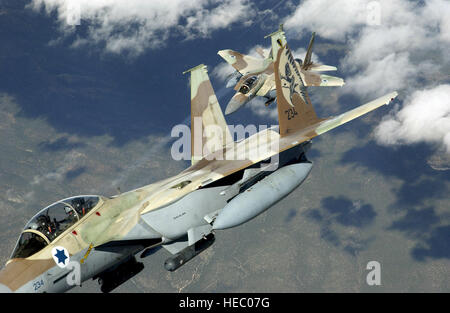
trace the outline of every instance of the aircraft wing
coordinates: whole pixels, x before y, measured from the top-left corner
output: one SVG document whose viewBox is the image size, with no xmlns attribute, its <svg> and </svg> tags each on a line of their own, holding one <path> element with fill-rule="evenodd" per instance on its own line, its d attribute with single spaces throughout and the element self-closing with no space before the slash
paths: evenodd
<svg viewBox="0 0 450 313">
<path fill-rule="evenodd" d="M 319 118 L 316 113 L 307 93 L 289 47 L 286 45 L 279 49 L 277 58 L 274 64 L 274 72 L 277 94 L 278 113 L 280 134 L 281 137 L 289 137 L 297 133 L 301 134 L 308 133 L 308 137 L 311 138 L 324 133 L 377 108 L 384 104 L 387 104 L 397 96 L 397 92 L 393 92 L 335 117 Z"/>
<path fill-rule="evenodd" d="M 265 70 L 271 61 L 270 59 L 257 58 L 247 55 L 242 54 L 238 52 L 228 49 L 218 51 L 218 55 L 219 55 L 238 72 L 243 75 L 250 73 L 259 72 Z"/>
<path fill-rule="evenodd" d="M 398 92 L 392 92 L 376 99 L 372 101 L 337 116 L 328 118 L 320 123 L 315 129 L 316 135 L 320 135 L 339 126 L 344 124 L 365 114 L 383 105 L 389 104 L 392 100 L 398 96 Z"/>
</svg>

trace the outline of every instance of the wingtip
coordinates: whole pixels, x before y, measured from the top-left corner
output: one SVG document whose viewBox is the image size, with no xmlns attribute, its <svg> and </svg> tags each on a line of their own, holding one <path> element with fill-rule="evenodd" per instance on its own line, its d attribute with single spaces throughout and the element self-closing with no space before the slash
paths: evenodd
<svg viewBox="0 0 450 313">
<path fill-rule="evenodd" d="M 389 100 L 387 101 L 386 105 L 388 105 L 398 96 L 398 92 L 396 91 L 393 92 L 388 95 L 389 96 Z"/>
<path fill-rule="evenodd" d="M 207 69 L 207 66 L 203 64 L 199 64 L 201 65 L 198 65 L 185 71 L 182 73 L 183 75 L 190 72 L 194 71 L 194 70 L 202 68 Z"/>
<path fill-rule="evenodd" d="M 390 104 L 398 95 L 399 94 L 395 91 L 381 97 L 374 101 L 382 101 L 381 103 L 386 106 Z"/>
</svg>

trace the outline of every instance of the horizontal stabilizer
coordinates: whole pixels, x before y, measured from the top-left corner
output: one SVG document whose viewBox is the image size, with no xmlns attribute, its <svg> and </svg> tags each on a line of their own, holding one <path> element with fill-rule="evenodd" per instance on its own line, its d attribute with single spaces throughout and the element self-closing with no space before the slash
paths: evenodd
<svg viewBox="0 0 450 313">
<path fill-rule="evenodd" d="M 320 77 L 321 81 L 320 86 L 343 86 L 345 83 L 343 79 L 338 77 L 326 75 L 320 75 Z"/>
<path fill-rule="evenodd" d="M 320 64 L 312 63 L 310 67 L 309 66 L 309 71 L 323 72 L 326 71 L 337 71 L 337 67 L 333 66 Z"/>
<path fill-rule="evenodd" d="M 338 86 L 342 86 L 345 84 L 343 79 L 338 77 L 307 71 L 303 71 L 302 73 L 305 86 Z"/>
</svg>

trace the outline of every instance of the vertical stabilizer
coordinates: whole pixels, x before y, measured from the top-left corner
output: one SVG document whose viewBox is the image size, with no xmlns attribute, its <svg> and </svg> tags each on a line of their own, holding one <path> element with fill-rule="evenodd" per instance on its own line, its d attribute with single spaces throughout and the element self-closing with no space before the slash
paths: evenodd
<svg viewBox="0 0 450 313">
<path fill-rule="evenodd" d="M 305 128 L 320 121 L 312 105 L 304 83 L 301 76 L 300 71 L 296 63 L 288 46 L 284 44 L 278 51 L 274 66 L 274 75 L 276 88 L 280 134 L 281 138 L 297 130 Z"/>
<path fill-rule="evenodd" d="M 287 41 L 286 40 L 285 33 L 283 29 L 283 24 L 280 24 L 279 28 L 277 31 L 270 34 L 264 37 L 265 38 L 271 37 L 271 44 L 272 48 L 271 53 L 273 60 L 274 61 L 275 61 L 279 49 L 286 45 Z"/>
<path fill-rule="evenodd" d="M 190 72 L 191 100 L 191 162 L 194 164 L 205 156 L 220 150 L 226 145 L 233 141 L 221 109 L 208 76 L 207 70 L 205 65 L 202 64 L 183 73 Z"/>
<path fill-rule="evenodd" d="M 301 67 L 305 70 L 311 69 L 310 68 L 313 63 L 312 60 L 312 50 L 314 42 L 315 36 L 315 32 L 313 32 L 307 50 L 304 60 Z"/>
</svg>

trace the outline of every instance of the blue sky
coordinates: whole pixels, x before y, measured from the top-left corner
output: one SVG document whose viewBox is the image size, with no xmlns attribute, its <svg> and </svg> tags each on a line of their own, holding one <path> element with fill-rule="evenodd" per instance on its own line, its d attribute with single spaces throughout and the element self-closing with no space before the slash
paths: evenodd
<svg viewBox="0 0 450 313">
<path fill-rule="evenodd" d="M 393 109 L 383 111 L 384 120 L 376 126 L 375 133 L 378 144 L 397 145 L 426 142 L 439 151 L 450 152 L 449 105 L 450 84 L 448 74 L 450 63 L 447 51 L 450 46 L 450 7 L 447 1 L 433 0 L 417 3 L 404 0 L 386 1 L 369 1 L 359 0 L 330 2 L 324 1 L 256 1 L 246 0 L 146 1 L 140 0 L 120 1 L 23 0 L 2 2 L 1 29 L 0 35 L 2 41 L 0 91 L 14 97 L 22 108 L 21 114 L 28 117 L 43 117 L 59 131 L 86 137 L 109 134 L 118 146 L 151 134 L 167 134 L 173 125 L 183 122 L 189 114 L 189 99 L 188 78 L 180 74 L 186 69 L 201 63 L 208 65 L 213 85 L 223 108 L 233 92 L 225 89 L 223 79 L 213 74 L 223 63 L 216 51 L 228 48 L 249 53 L 258 45 L 269 47 L 268 40 L 263 37 L 278 28 L 279 23 L 284 23 L 289 43 L 294 50 L 306 47 L 312 31 L 317 31 L 316 55 L 322 63 L 339 66 L 337 74 L 346 80 L 346 87 L 317 92 L 312 91 L 313 101 L 320 114 L 323 106 L 346 110 L 394 90 L 400 93 L 399 101 Z M 228 123 L 272 123 L 277 122 L 255 111 L 253 105 L 228 118 Z M 69 16 L 80 16 L 80 25 L 74 26 L 67 22 Z M 78 4 L 78 11 L 73 11 L 72 3 Z M 428 98 L 426 106 L 421 103 Z M 331 110 L 334 115 L 340 110 Z"/>
<path fill-rule="evenodd" d="M 22 109 L 21 114 L 28 117 L 43 117 L 54 127 L 60 131 L 87 137 L 108 134 L 114 137 L 115 144 L 122 145 L 131 140 L 135 140 L 150 133 L 168 134 L 174 124 L 182 122 L 190 113 L 188 77 L 181 74 L 184 70 L 201 63 L 208 64 L 210 72 L 222 59 L 216 54 L 219 49 L 229 48 L 245 51 L 262 42 L 269 29 L 277 29 L 277 20 L 268 23 L 264 20 L 250 28 L 240 25 L 215 31 L 210 37 L 187 40 L 183 35 L 173 34 L 163 42 L 161 48 L 148 49 L 136 57 L 123 53 L 116 54 L 103 50 L 102 44 L 77 48 L 71 48 L 73 39 L 86 31 L 88 21 L 82 21 L 75 31 L 55 45 L 48 44 L 53 40 L 60 38 L 59 26 L 54 13 L 47 15 L 22 7 L 29 1 L 11 1 L 6 3 L 9 10 L 18 10 L 15 15 L 7 15 L 0 19 L 3 62 L 1 64 L 0 89 L 16 98 Z M 225 105 L 231 95 L 230 91 L 224 90 L 222 82 L 218 81 L 211 75 L 214 87 L 221 99 L 221 105 Z"/>
</svg>

